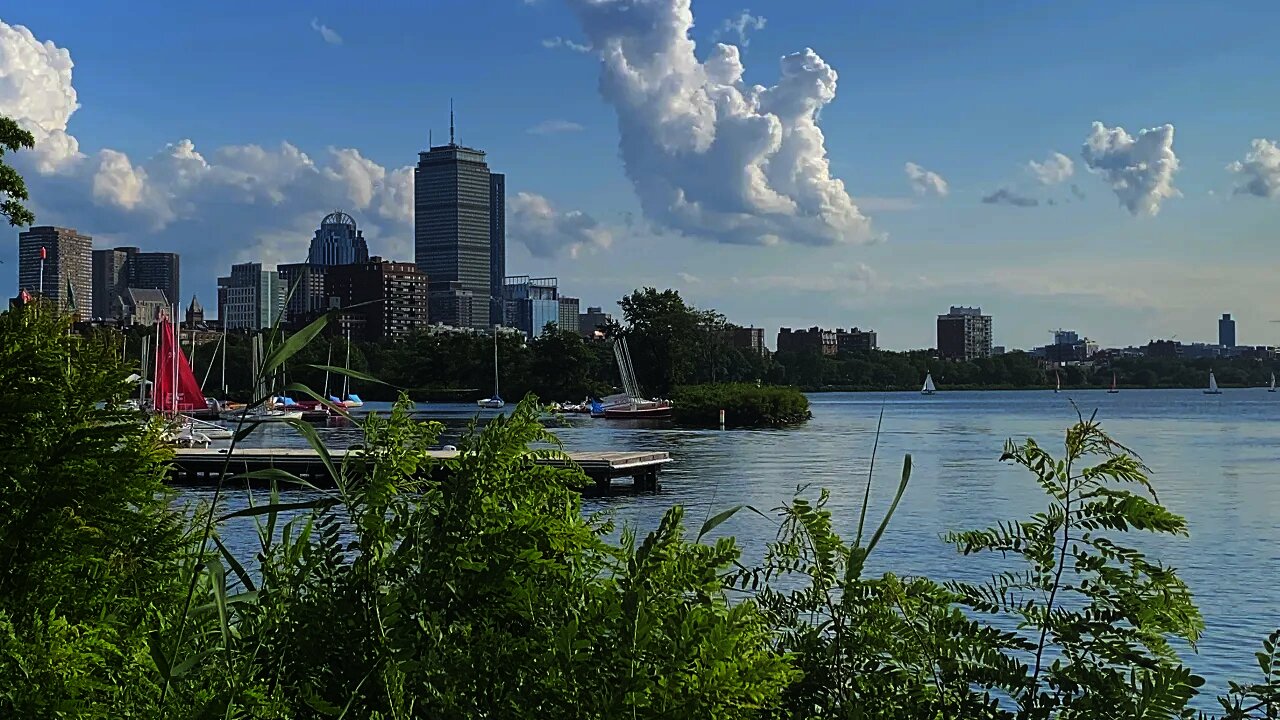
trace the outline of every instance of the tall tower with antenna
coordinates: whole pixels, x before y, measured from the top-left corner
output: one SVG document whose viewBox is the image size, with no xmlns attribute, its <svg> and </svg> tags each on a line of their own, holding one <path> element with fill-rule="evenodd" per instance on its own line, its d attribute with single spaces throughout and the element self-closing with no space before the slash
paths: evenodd
<svg viewBox="0 0 1280 720">
<path fill-rule="evenodd" d="M 428 276 L 430 297 L 429 322 L 485 330 L 503 318 L 492 316 L 495 307 L 490 301 L 501 288 L 495 289 L 493 221 L 495 209 L 494 184 L 484 151 L 457 144 L 454 107 L 450 99 L 449 143 L 420 152 L 414 175 L 415 214 L 414 219 L 415 265 Z"/>
</svg>

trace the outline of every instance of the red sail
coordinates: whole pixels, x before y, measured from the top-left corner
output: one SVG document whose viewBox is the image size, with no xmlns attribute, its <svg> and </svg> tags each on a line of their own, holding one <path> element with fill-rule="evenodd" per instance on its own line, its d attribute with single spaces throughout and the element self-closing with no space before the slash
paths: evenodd
<svg viewBox="0 0 1280 720">
<path fill-rule="evenodd" d="M 184 412 L 207 409 L 207 404 L 200 387 L 181 348 L 176 342 L 171 324 L 167 316 L 159 319 L 159 350 L 157 357 L 155 388 L 155 407 L 159 412 Z M 176 377 L 176 404 L 174 396 L 175 375 Z"/>
</svg>

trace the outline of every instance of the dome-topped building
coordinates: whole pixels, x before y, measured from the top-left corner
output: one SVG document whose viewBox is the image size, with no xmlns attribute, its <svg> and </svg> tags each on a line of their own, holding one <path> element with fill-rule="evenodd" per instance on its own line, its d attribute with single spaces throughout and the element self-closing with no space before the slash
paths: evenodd
<svg viewBox="0 0 1280 720">
<path fill-rule="evenodd" d="M 367 245 L 353 218 L 343 211 L 334 211 L 324 217 L 310 245 L 307 263 L 325 267 L 369 262 L 369 254 Z"/>
</svg>

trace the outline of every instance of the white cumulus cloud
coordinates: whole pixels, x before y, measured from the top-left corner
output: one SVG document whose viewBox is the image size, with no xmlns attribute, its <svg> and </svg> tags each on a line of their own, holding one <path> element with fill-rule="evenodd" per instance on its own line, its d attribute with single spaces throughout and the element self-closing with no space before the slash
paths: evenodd
<svg viewBox="0 0 1280 720">
<path fill-rule="evenodd" d="M 561 133 L 578 132 L 584 129 L 582 125 L 578 123 L 561 119 L 549 119 L 541 122 L 527 129 L 526 132 L 531 134 L 544 135 Z"/>
<path fill-rule="evenodd" d="M 534 256 L 551 257 L 562 255 L 577 257 L 583 252 L 607 248 L 613 243 L 612 232 L 591 216 L 579 210 L 565 211 L 557 210 L 546 197 L 532 193 L 520 192 L 506 200 L 508 238 L 523 243 Z"/>
<path fill-rule="evenodd" d="M 755 244 L 797 243 L 813 245 L 875 241 L 870 225 L 839 179 L 831 176 L 818 112 L 835 98 L 837 73 L 810 48 L 781 58 L 781 77 L 774 86 L 747 85 L 737 46 L 719 44 L 700 62 L 689 34 L 694 22 L 689 0 L 569 0 L 592 46 L 601 57 L 600 93 L 617 111 L 622 161 L 646 216 L 654 223 L 689 235 L 728 243 Z"/>
<path fill-rule="evenodd" d="M 718 30 L 714 33 L 713 38 L 717 39 L 723 36 L 729 36 L 736 37 L 739 45 L 744 48 L 749 45 L 749 32 L 764 29 L 768 18 L 756 15 L 752 15 L 749 9 L 743 9 L 735 16 L 725 19 Z"/>
<path fill-rule="evenodd" d="M 78 142 L 66 132 L 69 119 L 79 106 L 71 80 L 73 64 L 69 51 L 57 47 L 51 42 L 39 42 L 26 27 L 9 25 L 0 20 L 0 113 L 14 119 L 35 137 L 35 150 L 28 152 L 40 172 L 47 173 L 55 171 L 80 157 Z"/>
<path fill-rule="evenodd" d="M 542 47 L 550 49 L 563 48 L 580 53 L 589 53 L 592 49 L 591 44 L 580 43 L 558 36 L 550 38 L 545 38 L 541 41 Z"/>
<path fill-rule="evenodd" d="M 201 150 L 192 139 L 180 139 L 145 157 L 133 157 L 109 147 L 87 154 L 66 127 L 78 105 L 71 77 L 71 55 L 67 50 L 35 39 L 28 29 L 0 22 L 0 115 L 11 117 L 35 136 L 36 148 L 13 154 L 13 164 L 25 175 L 38 223 L 74 226 L 96 238 L 100 247 L 123 243 L 160 251 L 175 251 L 183 254 L 184 286 L 210 302 L 214 278 L 227 272 L 229 263 L 252 260 L 269 264 L 302 261 L 320 218 L 337 208 L 352 213 L 368 240 L 372 253 L 391 259 L 412 260 L 413 186 L 412 167 L 386 168 L 353 148 L 329 148 L 314 157 L 288 141 L 271 146 L 236 144 Z M 548 203 L 542 233 L 525 233 L 534 251 L 546 253 L 555 248 L 607 247 L 612 237 L 590 217 L 573 211 L 551 210 Z M 519 219 L 539 214 L 517 209 Z"/>
<path fill-rule="evenodd" d="M 1275 141 L 1264 139 L 1253 139 L 1251 146 L 1251 150 L 1242 161 L 1236 161 L 1227 166 L 1228 170 L 1238 176 L 1234 193 L 1252 195 L 1265 198 L 1280 197 L 1280 148 Z"/>
<path fill-rule="evenodd" d="M 314 31 L 318 33 L 325 42 L 332 45 L 341 45 L 343 40 L 339 33 L 320 22 L 318 18 L 312 18 L 310 26 Z"/>
<path fill-rule="evenodd" d="M 1041 185 L 1052 185 L 1060 183 L 1072 177 L 1074 170 L 1074 163 L 1070 157 L 1058 152 L 1052 152 L 1044 162 L 1028 161 L 1028 170 Z"/>
<path fill-rule="evenodd" d="M 1120 202 L 1131 214 L 1153 216 L 1158 213 L 1163 200 L 1181 195 L 1172 185 L 1173 177 L 1179 168 L 1179 162 L 1173 150 L 1174 127 L 1168 124 L 1155 128 L 1141 130 L 1135 138 L 1120 127 L 1107 127 L 1100 122 L 1093 122 L 1091 134 L 1082 146 L 1082 157 L 1090 170 L 1104 178 L 1110 185 Z"/>
<path fill-rule="evenodd" d="M 904 170 L 913 189 L 919 195 L 933 194 L 942 197 L 949 195 L 949 187 L 947 181 L 936 172 L 930 171 L 913 162 L 907 162 L 904 166 Z"/>
</svg>

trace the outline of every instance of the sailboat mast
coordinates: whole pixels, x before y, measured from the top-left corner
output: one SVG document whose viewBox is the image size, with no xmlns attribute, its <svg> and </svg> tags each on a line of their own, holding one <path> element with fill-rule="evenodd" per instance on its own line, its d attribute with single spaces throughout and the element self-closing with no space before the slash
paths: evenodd
<svg viewBox="0 0 1280 720">
<path fill-rule="evenodd" d="M 498 360 L 498 326 L 495 325 L 493 330 L 494 340 L 493 348 L 494 354 L 494 390 L 493 397 L 495 398 L 499 397 L 499 383 Z"/>
<path fill-rule="evenodd" d="M 328 347 L 323 394 L 326 400 L 329 398 L 329 390 L 330 372 L 328 368 L 331 366 L 332 346 L 330 341 Z"/>
<path fill-rule="evenodd" d="M 348 328 L 346 332 L 346 356 L 344 368 L 348 371 L 350 368 L 351 344 L 350 329 Z M 343 379 L 343 401 L 349 399 L 349 375 L 344 374 Z"/>
<path fill-rule="evenodd" d="M 160 359 L 161 355 L 160 332 L 160 324 L 157 319 L 155 326 L 155 344 L 156 350 L 152 391 L 152 406 L 154 411 L 161 411 L 162 408 L 158 405 L 159 397 L 157 393 L 158 383 L 161 377 L 161 364 Z"/>
<path fill-rule="evenodd" d="M 227 398 L 228 390 L 226 378 L 227 333 L 226 327 L 224 318 L 222 345 L 221 378 L 222 395 L 225 402 Z"/>
</svg>

